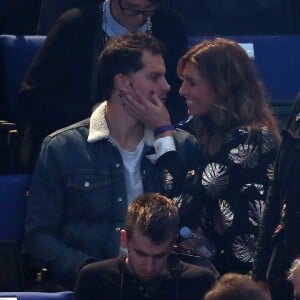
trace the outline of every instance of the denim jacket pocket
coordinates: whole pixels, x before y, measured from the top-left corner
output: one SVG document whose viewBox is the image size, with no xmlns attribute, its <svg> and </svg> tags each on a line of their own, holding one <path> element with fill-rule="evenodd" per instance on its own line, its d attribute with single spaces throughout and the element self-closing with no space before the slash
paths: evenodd
<svg viewBox="0 0 300 300">
<path fill-rule="evenodd" d="M 65 212 L 71 216 L 87 216 L 91 218 L 104 215 L 109 214 L 112 208 L 112 203 L 107 199 L 110 199 L 111 191 L 112 188 L 110 182 L 111 177 L 108 172 L 104 172 L 100 174 L 94 174 L 87 171 L 85 172 L 79 172 L 68 175 L 66 179 L 66 201 L 68 202 L 66 206 L 69 211 Z"/>
</svg>

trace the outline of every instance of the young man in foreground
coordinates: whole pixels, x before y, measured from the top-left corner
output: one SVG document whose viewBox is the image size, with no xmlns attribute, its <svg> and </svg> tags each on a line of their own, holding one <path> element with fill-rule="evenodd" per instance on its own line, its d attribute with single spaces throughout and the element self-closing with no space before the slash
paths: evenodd
<svg viewBox="0 0 300 300">
<path fill-rule="evenodd" d="M 155 193 L 141 195 L 129 205 L 125 226 L 125 230 L 120 231 L 123 244 L 128 250 L 128 254 L 117 258 L 91 264 L 82 269 L 75 287 L 75 300 L 99 299 L 122 300 L 144 299 L 185 300 L 202 299 L 207 291 L 210 290 L 215 281 L 214 275 L 207 269 L 181 262 L 177 258 L 175 254 L 171 254 L 177 235 L 179 218 L 177 208 L 172 200 Z"/>
</svg>

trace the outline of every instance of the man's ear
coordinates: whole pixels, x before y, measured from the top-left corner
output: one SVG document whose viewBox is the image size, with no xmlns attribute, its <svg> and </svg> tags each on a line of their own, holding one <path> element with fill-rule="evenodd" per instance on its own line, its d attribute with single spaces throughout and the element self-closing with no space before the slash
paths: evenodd
<svg viewBox="0 0 300 300">
<path fill-rule="evenodd" d="M 127 91 L 127 88 L 129 88 L 129 80 L 127 76 L 123 74 L 119 73 L 120 74 L 115 75 L 114 79 L 115 85 L 116 88 L 121 91 Z"/>
<path fill-rule="evenodd" d="M 127 248 L 128 241 L 127 238 L 127 233 L 123 228 L 120 232 L 121 245 L 122 247 Z"/>
</svg>

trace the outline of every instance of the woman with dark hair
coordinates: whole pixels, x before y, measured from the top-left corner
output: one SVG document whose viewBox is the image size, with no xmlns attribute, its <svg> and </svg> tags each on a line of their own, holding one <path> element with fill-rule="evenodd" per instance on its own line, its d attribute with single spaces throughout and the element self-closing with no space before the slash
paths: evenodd
<svg viewBox="0 0 300 300">
<path fill-rule="evenodd" d="M 180 200 L 181 224 L 192 229 L 201 228 L 205 235 L 216 247 L 216 254 L 213 261 L 220 273 L 233 272 L 248 273 L 251 269 L 259 226 L 265 203 L 266 193 L 272 176 L 279 135 L 277 123 L 270 110 L 262 84 L 258 79 L 252 62 L 245 51 L 236 42 L 226 39 L 218 38 L 210 41 L 205 41 L 191 48 L 179 61 L 177 70 L 182 82 L 179 93 L 185 97 L 190 119 L 183 125 L 197 137 L 202 149 L 202 163 L 193 170 L 183 172 L 174 161 L 174 154 L 167 153 L 158 161 L 171 175 L 173 185 L 170 191 L 179 190 L 182 194 Z M 170 120 L 166 110 L 155 94 L 150 100 L 139 91 L 133 87 L 124 96 L 124 103 L 128 110 L 153 129 L 157 139 L 166 136 L 172 136 Z M 182 182 L 182 173 L 188 174 Z M 184 247 L 189 243 L 185 241 L 180 245 Z"/>
<path fill-rule="evenodd" d="M 179 61 L 177 69 L 179 75 L 183 81 L 179 91 L 186 99 L 189 114 L 196 117 L 193 122 L 195 127 L 194 133 L 198 138 L 203 147 L 204 153 L 212 155 L 219 151 L 226 136 L 239 128 L 243 127 L 249 131 L 267 126 L 274 135 L 278 138 L 277 124 L 270 110 L 262 84 L 257 78 L 252 62 L 246 53 L 236 42 L 220 38 L 210 41 L 206 41 L 195 46 L 186 53 Z"/>
</svg>

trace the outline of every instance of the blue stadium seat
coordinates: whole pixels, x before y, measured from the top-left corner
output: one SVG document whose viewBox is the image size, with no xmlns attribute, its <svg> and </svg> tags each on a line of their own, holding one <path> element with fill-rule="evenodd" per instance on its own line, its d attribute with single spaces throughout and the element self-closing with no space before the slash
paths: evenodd
<svg viewBox="0 0 300 300">
<path fill-rule="evenodd" d="M 241 35 L 239 36 L 225 36 L 225 37 L 236 41 L 242 44 L 252 44 L 254 52 L 254 61 L 259 77 L 263 80 L 266 90 L 270 96 L 272 108 L 279 121 L 280 127 L 285 127 L 295 96 L 300 90 L 300 35 Z M 211 36 L 194 36 L 189 38 L 189 45 L 190 47 L 197 43 L 201 42 L 205 39 L 211 39 L 215 37 Z"/>
<path fill-rule="evenodd" d="M 0 177 L 0 240 L 13 241 L 20 243 L 22 242 L 24 234 L 24 225 L 26 205 L 26 195 L 30 181 L 30 175 L 4 175 Z"/>
<path fill-rule="evenodd" d="M 30 65 L 33 58 L 45 40 L 45 36 L 26 36 L 4 35 L 0 35 L 0 174 L 14 173 L 18 173 L 20 168 L 19 161 L 19 130 L 22 126 L 24 119 L 24 114 L 19 103 L 18 96 L 22 80 Z M 13 124 L 15 128 L 11 128 Z"/>
<path fill-rule="evenodd" d="M 0 291 L 21 291 L 24 286 L 24 275 L 22 261 L 20 251 L 24 235 L 24 226 L 26 206 L 26 196 L 30 181 L 30 175 L 10 175 L 4 176 L 0 176 L 0 270 L 1 268 L 0 277 Z"/>
<path fill-rule="evenodd" d="M 73 292 L 71 291 L 66 291 L 64 292 L 49 293 L 39 292 L 1 292 L 0 295 L 0 299 L 3 300 L 7 299 L 8 300 L 69 300 L 73 299 Z"/>
<path fill-rule="evenodd" d="M 240 43 L 252 43 L 254 50 L 254 61 L 260 76 L 264 82 L 267 90 L 271 96 L 273 104 L 290 105 L 294 102 L 295 95 L 296 95 L 300 88 L 300 35 L 258 35 L 254 36 L 250 35 L 246 35 L 242 36 L 225 36 Z M 212 36 L 195 36 L 189 38 L 189 46 L 191 46 L 206 39 L 212 39 Z"/>
<path fill-rule="evenodd" d="M 1 108 L 0 112 L 5 115 L 0 115 L 0 118 L 15 122 L 22 120 L 22 115 L 18 103 L 18 95 L 23 77 L 27 71 L 33 58 L 43 43 L 46 37 L 44 36 L 26 36 L 4 35 L 0 35 L 0 100 Z"/>
</svg>

